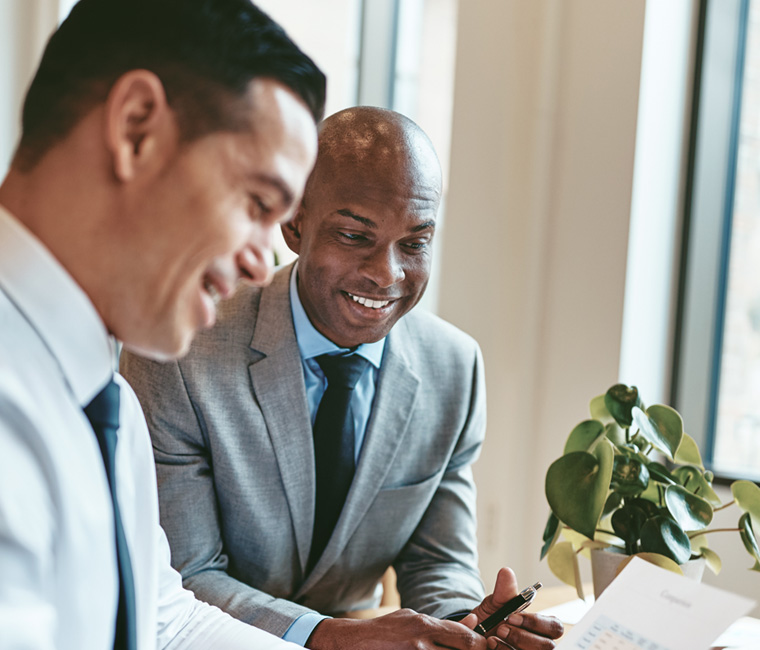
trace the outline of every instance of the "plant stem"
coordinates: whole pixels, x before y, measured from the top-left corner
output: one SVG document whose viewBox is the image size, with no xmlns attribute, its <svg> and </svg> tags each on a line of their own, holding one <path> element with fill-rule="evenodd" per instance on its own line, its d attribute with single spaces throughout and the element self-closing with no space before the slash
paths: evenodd
<svg viewBox="0 0 760 650">
<path fill-rule="evenodd" d="M 718 532 L 739 532 L 742 530 L 738 528 L 723 528 L 715 529 L 704 531 L 694 531 L 686 534 L 691 539 L 698 536 Z"/>
<path fill-rule="evenodd" d="M 721 505 L 721 506 L 714 508 L 714 512 L 716 512 L 724 509 L 734 504 L 736 500 L 731 500 L 731 501 Z"/>
<path fill-rule="evenodd" d="M 595 532 L 600 533 L 602 533 L 613 536 L 622 541 L 625 541 L 613 531 L 610 531 L 602 529 L 596 529 Z"/>
</svg>

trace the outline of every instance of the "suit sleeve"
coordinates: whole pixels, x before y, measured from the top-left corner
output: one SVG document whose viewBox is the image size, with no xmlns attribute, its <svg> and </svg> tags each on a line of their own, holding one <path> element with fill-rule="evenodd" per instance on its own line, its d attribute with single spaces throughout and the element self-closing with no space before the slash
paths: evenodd
<svg viewBox="0 0 760 650">
<path fill-rule="evenodd" d="M 157 475 L 161 524 L 166 533 L 171 550 L 171 564 L 181 573 L 184 586 L 194 592 L 198 598 L 220 608 L 234 617 L 281 637 L 298 617 L 313 610 L 255 589 L 231 576 L 228 571 L 229 561 L 224 548 L 210 452 L 202 414 L 193 407 L 177 362 L 158 363 L 124 352 L 121 361 L 121 371 L 136 392 L 147 420 L 153 444 Z"/>
<path fill-rule="evenodd" d="M 402 606 L 437 617 L 444 618 L 463 611 L 469 611 L 480 603 L 485 595 L 478 568 L 476 528 L 476 492 L 471 465 L 478 457 L 484 440 L 486 420 L 485 385 L 482 356 L 475 344 L 469 384 L 463 387 L 462 393 L 450 398 L 467 400 L 467 415 L 439 486 L 418 527 L 394 563 Z"/>
</svg>

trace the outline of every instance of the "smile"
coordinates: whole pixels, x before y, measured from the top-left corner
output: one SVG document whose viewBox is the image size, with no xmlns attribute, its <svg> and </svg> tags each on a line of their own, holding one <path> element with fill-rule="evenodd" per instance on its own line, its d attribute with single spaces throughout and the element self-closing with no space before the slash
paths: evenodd
<svg viewBox="0 0 760 650">
<path fill-rule="evenodd" d="M 346 292 L 349 297 L 354 301 L 366 307 L 373 309 L 380 309 L 388 305 L 392 300 L 374 300 Z"/>
<path fill-rule="evenodd" d="M 218 305 L 222 298 L 222 296 L 220 292 L 214 284 L 210 280 L 206 279 L 203 284 L 204 289 L 209 295 L 213 301 L 214 305 Z"/>
</svg>

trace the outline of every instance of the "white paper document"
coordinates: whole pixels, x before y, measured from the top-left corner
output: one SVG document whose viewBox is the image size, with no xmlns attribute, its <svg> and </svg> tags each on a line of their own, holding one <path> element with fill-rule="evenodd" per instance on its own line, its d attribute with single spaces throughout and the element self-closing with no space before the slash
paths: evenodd
<svg viewBox="0 0 760 650">
<path fill-rule="evenodd" d="M 750 611 L 755 604 L 752 600 L 695 581 L 665 570 L 635 557 L 613 582 L 604 591 L 587 614 L 568 633 L 557 646 L 563 650 L 707 650 L 718 636 L 733 622 Z"/>
</svg>

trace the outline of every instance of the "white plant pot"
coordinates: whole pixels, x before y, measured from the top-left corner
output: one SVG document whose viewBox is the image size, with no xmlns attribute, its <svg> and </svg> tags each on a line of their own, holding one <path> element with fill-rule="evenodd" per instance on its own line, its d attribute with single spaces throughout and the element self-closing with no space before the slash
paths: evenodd
<svg viewBox="0 0 760 650">
<path fill-rule="evenodd" d="M 614 578 L 620 564 L 629 557 L 626 553 L 612 551 L 607 549 L 592 549 L 591 554 L 591 560 L 592 576 L 595 598 L 599 597 L 602 592 Z M 679 565 L 685 576 L 699 582 L 702 578 L 705 566 L 705 559 L 700 557 Z"/>
</svg>

